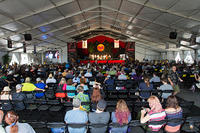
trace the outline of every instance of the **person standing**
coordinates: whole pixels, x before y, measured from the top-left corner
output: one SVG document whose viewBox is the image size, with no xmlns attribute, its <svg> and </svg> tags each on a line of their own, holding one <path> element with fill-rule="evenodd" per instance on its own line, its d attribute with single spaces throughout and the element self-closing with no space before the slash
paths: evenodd
<svg viewBox="0 0 200 133">
<path fill-rule="evenodd" d="M 176 66 L 172 66 L 172 70 L 170 71 L 168 75 L 168 79 L 170 83 L 174 90 L 174 94 L 172 95 L 175 95 L 180 92 L 180 89 L 178 84 L 179 80 L 180 82 L 184 82 L 183 81 L 179 76 L 176 70 Z"/>
</svg>

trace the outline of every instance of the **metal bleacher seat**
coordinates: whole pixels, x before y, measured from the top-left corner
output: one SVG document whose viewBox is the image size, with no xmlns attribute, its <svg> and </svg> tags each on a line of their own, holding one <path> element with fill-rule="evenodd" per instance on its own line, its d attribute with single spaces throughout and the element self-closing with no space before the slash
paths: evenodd
<svg viewBox="0 0 200 133">
<path fill-rule="evenodd" d="M 125 88 L 129 90 L 130 89 L 137 88 L 138 83 L 137 82 L 137 81 L 130 79 L 126 81 Z"/>
<path fill-rule="evenodd" d="M 61 110 L 63 106 L 61 105 L 59 100 L 47 100 L 47 104 L 51 105 L 51 107 L 49 107 L 49 111 L 51 111 L 56 112 Z"/>
<path fill-rule="evenodd" d="M 56 83 L 49 83 L 47 85 L 49 90 L 50 89 L 54 89 L 54 91 L 56 87 L 57 89 L 58 84 Z"/>
<path fill-rule="evenodd" d="M 34 103 L 38 105 L 37 106 L 38 111 L 42 111 L 49 110 L 47 109 L 51 106 L 47 104 L 46 100 L 40 99 L 33 101 L 36 102 Z"/>
</svg>

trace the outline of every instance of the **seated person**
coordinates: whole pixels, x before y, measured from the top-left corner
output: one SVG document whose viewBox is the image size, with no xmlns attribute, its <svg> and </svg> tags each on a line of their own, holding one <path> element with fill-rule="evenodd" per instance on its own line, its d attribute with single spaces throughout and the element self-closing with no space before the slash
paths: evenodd
<svg viewBox="0 0 200 133">
<path fill-rule="evenodd" d="M 73 79 L 73 72 L 69 70 L 68 69 L 66 76 L 65 75 L 66 79 Z"/>
<path fill-rule="evenodd" d="M 142 90 L 149 90 L 149 91 L 153 90 L 153 85 L 149 82 L 149 78 L 148 77 L 144 77 L 144 82 L 140 83 L 139 85 L 139 89 Z M 140 92 L 140 97 L 143 99 L 147 99 L 151 96 L 151 92 Z"/>
<path fill-rule="evenodd" d="M 198 74 L 194 74 L 196 82 L 194 83 L 193 84 L 190 90 L 192 90 L 192 92 L 195 92 L 195 89 L 200 89 L 200 76 Z"/>
<path fill-rule="evenodd" d="M 118 80 L 127 80 L 127 75 L 126 77 L 125 72 L 121 71 L 120 75 L 118 76 Z"/>
<path fill-rule="evenodd" d="M 4 113 L 1 109 L 0 112 L 0 133 L 6 133 L 4 127 L 3 129 L 2 122 L 4 117 Z"/>
<path fill-rule="evenodd" d="M 81 78 L 80 81 L 80 85 L 78 85 L 77 88 L 80 86 L 82 86 L 84 88 L 84 92 L 85 91 L 89 90 L 88 86 L 84 83 L 87 83 L 85 82 L 85 78 Z"/>
<path fill-rule="evenodd" d="M 83 86 L 78 86 L 80 87 L 76 87 L 78 88 L 76 89 L 78 94 L 73 98 L 77 98 L 82 102 L 90 102 L 89 96 L 86 94 L 84 94 L 84 90 Z M 85 111 L 89 111 L 90 110 L 90 106 L 88 105 L 85 105 L 81 106 L 81 109 Z"/>
<path fill-rule="evenodd" d="M 2 89 L 6 86 L 8 86 L 9 80 L 8 82 L 7 78 L 4 73 L 0 73 L 0 84 L 2 88 L 0 88 L 1 89 Z"/>
<path fill-rule="evenodd" d="M 12 100 L 12 95 L 10 94 L 11 88 L 10 90 L 9 86 L 5 86 L 1 92 L 0 99 L 0 100 Z M 11 105 L 10 101 L 6 102 L 8 101 L 5 102 L 0 104 L 2 104 L 2 109 L 5 110 L 11 110 L 12 109 L 12 105 Z"/>
<path fill-rule="evenodd" d="M 118 123 L 123 127 L 115 127 L 111 128 L 111 132 L 116 133 L 126 133 L 128 128 L 128 126 L 123 126 L 123 124 L 128 124 L 131 120 L 131 114 L 127 105 L 125 101 L 123 100 L 119 100 L 117 103 L 115 112 L 112 112 L 111 119 L 113 123 Z"/>
<path fill-rule="evenodd" d="M 161 80 L 163 84 L 163 86 L 162 84 L 159 88 L 159 90 L 164 90 L 162 91 L 167 90 L 173 90 L 173 87 L 169 84 L 166 82 L 168 81 L 167 78 L 162 78 L 162 80 Z M 171 93 L 162 93 L 162 96 L 160 96 L 164 99 L 165 99 L 169 98 L 167 97 L 173 94 Z"/>
<path fill-rule="evenodd" d="M 91 124 L 108 124 L 108 123 L 110 119 L 110 113 L 108 112 L 104 112 L 105 109 L 107 105 L 106 101 L 102 100 L 99 100 L 99 101 L 96 108 L 98 109 L 94 112 L 90 112 L 88 118 L 89 116 L 89 120 Z M 105 133 L 107 130 L 107 126 L 104 126 L 100 127 L 91 127 L 91 128 L 90 132 L 93 133 Z"/>
<path fill-rule="evenodd" d="M 98 101 L 102 99 L 101 93 L 99 88 L 98 87 L 94 87 L 92 92 L 91 99 L 91 103 L 92 111 L 96 111 L 96 109 L 97 103 L 100 102 Z"/>
<path fill-rule="evenodd" d="M 88 78 L 92 77 L 92 73 L 91 70 L 89 70 L 85 73 L 84 77 Z"/>
<path fill-rule="evenodd" d="M 114 76 L 117 74 L 116 70 L 113 68 L 112 67 L 108 73 L 109 75 Z"/>
<path fill-rule="evenodd" d="M 66 123 L 67 124 L 73 123 L 86 124 L 88 121 L 88 117 L 86 112 L 81 110 L 80 111 L 81 102 L 78 98 L 74 98 L 73 101 L 73 109 L 69 111 L 66 112 L 64 120 Z M 87 131 L 85 126 L 79 128 L 75 128 L 68 126 L 68 129 L 69 133 L 86 133 Z"/>
<path fill-rule="evenodd" d="M 22 87 L 23 85 L 22 90 L 23 91 L 30 91 L 39 90 L 46 91 L 43 89 L 37 88 L 34 84 L 30 83 L 30 77 L 28 77 L 25 79 L 25 83 L 22 83 Z"/>
<path fill-rule="evenodd" d="M 72 79 L 68 79 L 67 82 L 67 86 L 66 90 L 74 90 L 74 93 L 67 93 L 67 97 L 69 98 L 73 98 L 75 95 L 75 89 L 76 91 L 75 85 L 72 84 Z"/>
<path fill-rule="evenodd" d="M 172 95 L 167 98 L 166 107 L 165 112 L 166 110 L 166 119 L 170 120 L 171 119 L 182 119 L 183 115 L 183 111 L 181 107 L 178 104 L 178 102 L 175 96 Z M 168 133 L 176 133 L 180 132 L 180 128 L 182 123 L 181 122 L 175 123 L 171 123 L 169 121 L 165 127 L 165 131 Z"/>
<path fill-rule="evenodd" d="M 52 74 L 49 74 L 49 75 L 46 81 L 46 84 L 51 83 L 56 83 L 57 82 L 55 78 L 54 78 Z"/>
<path fill-rule="evenodd" d="M 148 101 L 150 109 L 149 108 L 145 108 L 142 110 L 141 111 L 141 116 L 140 121 L 141 123 L 145 123 L 149 121 L 149 122 L 152 121 L 161 121 L 165 119 L 166 115 L 165 110 L 163 109 L 161 104 L 159 100 L 156 96 L 150 96 L 148 99 Z M 164 124 L 158 125 L 153 125 L 149 124 L 148 127 L 149 127 L 148 131 L 152 132 L 156 132 L 160 131 L 160 130 Z"/>
<path fill-rule="evenodd" d="M 99 71 L 96 76 L 97 77 L 103 77 L 104 75 Z"/>
<path fill-rule="evenodd" d="M 36 84 L 35 85 L 37 88 L 45 90 L 48 86 L 42 82 L 41 78 L 37 78 L 36 80 Z M 40 98 L 44 97 L 44 93 L 36 93 L 35 96 L 36 98 Z"/>
<path fill-rule="evenodd" d="M 151 84 L 153 81 L 154 83 L 159 82 L 160 82 L 160 77 L 158 77 L 156 73 L 153 73 L 153 76 L 150 80 Z"/>
<path fill-rule="evenodd" d="M 36 133 L 32 127 L 27 123 L 22 123 L 18 122 L 19 117 L 15 112 L 11 111 L 7 112 L 7 113 L 5 117 L 5 122 L 9 125 L 7 126 L 6 127 L 6 133 Z"/>
<path fill-rule="evenodd" d="M 113 90 L 114 88 L 114 78 L 113 80 L 112 76 L 108 75 L 105 80 L 104 82 L 107 86 L 108 91 L 109 90 Z"/>
<path fill-rule="evenodd" d="M 16 87 L 16 92 L 12 94 L 12 99 L 18 101 L 14 103 L 14 109 L 18 111 L 20 110 L 24 110 L 25 108 L 25 106 L 23 102 L 26 98 L 26 96 L 22 91 L 22 85 L 21 84 L 17 84 Z"/>
<path fill-rule="evenodd" d="M 78 73 L 76 73 L 73 79 L 73 83 L 79 84 L 80 83 L 80 79 Z"/>
<path fill-rule="evenodd" d="M 66 95 L 65 91 L 67 86 L 65 78 L 63 78 L 60 80 L 60 84 L 59 82 L 58 86 L 56 90 L 56 95 L 55 93 L 56 98 L 60 99 L 62 103 L 63 101 L 63 99 L 66 98 L 67 95 Z"/>
</svg>

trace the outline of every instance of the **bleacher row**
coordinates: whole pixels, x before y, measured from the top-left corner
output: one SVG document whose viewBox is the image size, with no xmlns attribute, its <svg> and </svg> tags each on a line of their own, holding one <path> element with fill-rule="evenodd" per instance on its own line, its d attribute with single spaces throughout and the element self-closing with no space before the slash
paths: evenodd
<svg viewBox="0 0 200 133">
<path fill-rule="evenodd" d="M 15 105 L 20 102 L 24 104 L 26 108 L 24 109 L 32 111 L 37 109 L 39 111 L 44 111 L 48 110 L 54 112 L 59 111 L 64 108 L 65 110 L 69 110 L 73 108 L 72 103 L 67 101 L 65 101 L 61 103 L 59 99 L 55 99 L 55 97 L 56 89 L 52 89 L 50 86 L 49 89 L 45 92 L 40 91 L 24 92 L 26 95 L 30 95 L 27 97 L 31 97 L 32 98 L 27 98 L 23 101 L 9 100 L 0 100 L 1 105 L 6 104 L 11 104 L 13 108 L 14 111 L 15 109 Z M 117 99 L 122 98 L 120 99 L 125 99 L 129 108 L 131 112 L 133 111 L 137 112 L 137 111 L 141 110 L 141 107 L 148 107 L 148 102 L 144 101 L 138 101 L 139 96 L 135 95 L 136 92 L 140 93 L 149 92 L 159 96 L 163 93 L 172 93 L 172 91 L 170 90 L 163 91 L 159 90 L 140 90 L 132 89 L 130 90 L 104 90 L 105 92 L 105 98 L 107 102 L 107 107 L 106 111 L 111 112 L 115 111 L 116 106 L 117 102 Z M 179 103 L 182 108 L 183 108 L 184 116 L 188 116 L 190 112 L 191 107 L 194 105 L 194 102 L 190 102 L 182 101 L 180 99 Z M 35 93 L 45 93 L 45 97 L 41 99 L 34 99 Z M 74 90 L 67 90 L 63 92 L 66 93 L 78 93 Z M 84 105 L 88 105 L 91 106 L 92 102 L 83 102 L 80 104 Z M 91 94 L 89 93 L 91 92 L 87 91 L 84 93 Z M 165 104 L 166 103 L 162 103 L 164 108 Z"/>
<path fill-rule="evenodd" d="M 48 129 L 46 130 L 53 128 L 65 128 L 66 132 L 67 133 L 67 127 L 77 128 L 86 127 L 88 128 L 86 129 L 97 128 L 107 127 L 107 131 L 111 128 L 118 128 L 126 126 L 130 127 L 129 128 L 129 132 L 131 129 L 131 132 L 145 133 L 147 129 L 144 128 L 146 124 L 147 125 L 164 125 L 162 129 L 161 127 L 161 131 L 164 130 L 164 126 L 168 123 L 182 123 L 182 125 L 180 131 L 181 133 L 184 132 L 198 133 L 199 131 L 200 120 L 200 116 L 196 116 L 192 117 L 189 117 L 181 119 L 174 119 L 158 121 L 153 121 L 143 124 L 141 124 L 139 120 L 133 120 L 126 124 L 121 125 L 117 123 L 113 123 L 111 122 L 107 124 L 101 123 L 94 123 L 96 124 L 88 123 L 73 123 L 67 124 L 63 122 L 50 122 L 42 121 L 44 122 L 32 121 L 26 121 L 35 129 Z M 86 131 L 89 132 L 90 132 L 90 130 Z"/>
</svg>

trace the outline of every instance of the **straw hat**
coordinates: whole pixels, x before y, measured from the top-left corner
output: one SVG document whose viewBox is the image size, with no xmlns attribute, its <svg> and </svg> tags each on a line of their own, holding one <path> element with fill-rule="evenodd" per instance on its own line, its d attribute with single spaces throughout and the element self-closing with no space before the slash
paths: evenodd
<svg viewBox="0 0 200 133">
<path fill-rule="evenodd" d="M 8 92 L 12 90 L 8 87 L 10 86 L 5 86 L 3 89 L 3 91 Z"/>
</svg>

